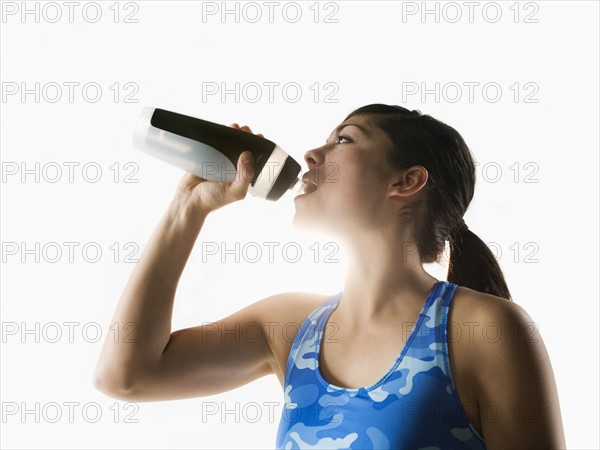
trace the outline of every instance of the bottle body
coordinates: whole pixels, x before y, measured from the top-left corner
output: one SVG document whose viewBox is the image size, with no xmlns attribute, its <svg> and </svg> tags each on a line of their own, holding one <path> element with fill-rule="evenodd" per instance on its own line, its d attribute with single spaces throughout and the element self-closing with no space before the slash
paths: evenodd
<svg viewBox="0 0 600 450">
<path fill-rule="evenodd" d="M 132 144 L 138 149 L 207 180 L 218 182 L 231 182 L 237 177 L 236 164 L 240 154 L 247 150 L 252 152 L 254 159 L 254 177 L 251 181 L 249 191 L 252 195 L 269 200 L 278 200 L 285 192 L 296 184 L 301 168 L 296 161 L 272 141 L 234 128 L 153 107 L 146 107 L 139 118 Z"/>
</svg>

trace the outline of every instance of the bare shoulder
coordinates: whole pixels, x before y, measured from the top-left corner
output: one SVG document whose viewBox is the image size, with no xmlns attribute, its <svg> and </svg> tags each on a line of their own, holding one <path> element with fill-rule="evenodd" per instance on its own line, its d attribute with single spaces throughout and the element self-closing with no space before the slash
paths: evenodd
<svg viewBox="0 0 600 450">
<path fill-rule="evenodd" d="M 262 319 L 270 321 L 302 321 L 317 307 L 334 294 L 321 294 L 302 292 L 283 292 L 267 297 L 259 301 L 252 305 L 256 312 Z"/>
<path fill-rule="evenodd" d="M 513 301 L 459 286 L 456 291 L 449 313 L 449 332 L 461 337 L 456 342 L 465 355 L 470 355 L 473 363 L 477 363 L 478 367 L 471 366 L 472 369 L 482 369 L 482 364 L 489 368 L 492 360 L 499 358 L 503 354 L 498 350 L 513 351 L 527 351 L 527 344 L 534 344 L 541 343 L 538 327 L 524 308 Z"/>
<path fill-rule="evenodd" d="M 472 327 L 487 331 L 483 334 L 479 333 L 476 334 L 479 341 L 489 342 L 509 337 L 516 339 L 524 339 L 528 336 L 533 338 L 532 334 L 537 330 L 537 326 L 525 309 L 518 304 L 507 299 L 473 290 L 459 285 L 455 293 L 449 317 L 451 322 L 456 321 L 457 325 L 468 322 Z M 496 338 L 493 333 L 499 334 Z"/>
<path fill-rule="evenodd" d="M 519 322 L 527 322 L 528 317 L 521 307 L 506 299 L 460 286 L 455 290 L 448 316 L 448 339 L 450 355 L 457 381 L 462 385 L 465 396 L 470 400 L 478 397 L 477 374 L 492 366 L 491 361 L 497 354 L 493 350 L 499 346 L 499 342 L 519 332 L 515 325 Z M 520 316 L 520 320 L 514 319 Z"/>
<path fill-rule="evenodd" d="M 503 356 L 501 350 L 523 352 L 531 351 L 530 344 L 541 344 L 542 340 L 538 332 L 538 326 L 523 307 L 513 301 L 492 295 L 479 292 L 463 287 L 458 287 L 453 300 L 454 311 L 450 310 L 450 321 L 455 321 L 457 325 L 469 323 L 476 331 L 473 335 L 472 343 L 482 352 L 488 355 L 483 359 L 489 361 Z M 494 352 L 489 352 L 490 344 L 494 344 Z"/>
<path fill-rule="evenodd" d="M 481 427 L 488 448 L 564 448 L 564 434 L 557 391 L 551 362 L 537 325 L 526 311 L 518 304 L 502 298 L 459 287 L 455 293 L 449 319 L 463 331 L 462 337 L 455 347 L 462 360 L 465 384 L 472 386 L 475 398 L 480 407 Z M 493 418 L 488 415 L 490 404 L 497 413 Z M 468 335 L 463 333 L 467 330 L 472 332 Z"/>
</svg>

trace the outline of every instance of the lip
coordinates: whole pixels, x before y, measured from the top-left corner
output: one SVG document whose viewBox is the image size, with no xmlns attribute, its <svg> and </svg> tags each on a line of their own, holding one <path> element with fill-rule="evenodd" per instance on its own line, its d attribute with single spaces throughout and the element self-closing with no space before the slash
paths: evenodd
<svg viewBox="0 0 600 450">
<path fill-rule="evenodd" d="M 296 198 L 302 196 L 310 195 L 318 190 L 318 186 L 316 183 L 309 179 L 304 179 L 303 177 L 304 184 L 305 182 L 305 187 L 304 192 L 301 193 L 294 198 Z"/>
<path fill-rule="evenodd" d="M 315 190 L 319 187 L 319 185 L 315 179 L 310 175 L 313 175 L 309 172 L 307 172 L 301 178 L 305 185 L 309 185 L 311 184 L 315 186 Z M 314 191 L 310 191 L 313 192 L 315 192 Z"/>
<path fill-rule="evenodd" d="M 318 189 L 318 185 L 316 181 L 314 180 L 312 176 L 314 172 L 309 171 L 305 173 L 304 173 L 301 179 L 304 183 L 306 186 L 313 185 L 315 189 L 312 189 L 308 192 L 304 192 L 295 196 L 294 201 L 295 199 L 309 195 L 313 193 Z"/>
<path fill-rule="evenodd" d="M 314 178 L 313 179 L 314 172 L 308 171 L 303 175 L 301 179 L 306 183 L 310 183 L 315 185 L 318 186 L 318 184 Z"/>
<path fill-rule="evenodd" d="M 302 193 L 295 196 L 294 199 L 295 200 L 301 197 L 304 197 L 309 195 L 313 192 L 310 193 L 307 192 L 303 193 Z"/>
</svg>

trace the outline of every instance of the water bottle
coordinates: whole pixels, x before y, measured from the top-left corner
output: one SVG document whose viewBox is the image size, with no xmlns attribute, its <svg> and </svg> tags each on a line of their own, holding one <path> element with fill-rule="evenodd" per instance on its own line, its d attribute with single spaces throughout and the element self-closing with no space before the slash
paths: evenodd
<svg viewBox="0 0 600 450">
<path fill-rule="evenodd" d="M 144 152 L 209 181 L 222 182 L 230 182 L 236 179 L 236 165 L 239 155 L 244 151 L 251 151 L 254 158 L 254 175 L 248 190 L 255 197 L 276 201 L 286 192 L 290 190 L 300 193 L 304 192 L 305 184 L 299 177 L 301 167 L 293 158 L 272 141 L 238 129 L 154 107 L 145 107 L 138 121 L 133 140 L 134 147 Z"/>
</svg>

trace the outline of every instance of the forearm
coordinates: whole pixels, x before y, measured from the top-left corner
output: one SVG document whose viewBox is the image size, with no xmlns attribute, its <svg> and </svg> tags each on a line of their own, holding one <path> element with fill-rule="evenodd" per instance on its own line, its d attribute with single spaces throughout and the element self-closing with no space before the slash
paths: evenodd
<svg viewBox="0 0 600 450">
<path fill-rule="evenodd" d="M 96 368 L 96 384 L 111 384 L 121 390 L 127 390 L 135 383 L 140 374 L 147 373 L 158 362 L 171 334 L 171 325 L 174 299 L 179 280 L 207 215 L 182 195 L 177 195 L 170 204 L 148 242 L 128 281 L 117 306 L 110 325 L 112 333 L 108 333 Z"/>
</svg>

